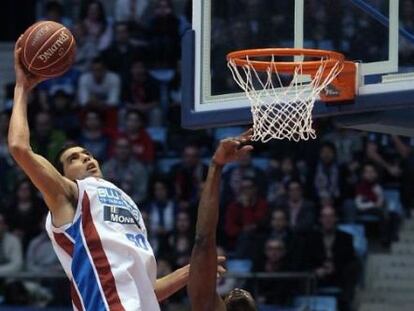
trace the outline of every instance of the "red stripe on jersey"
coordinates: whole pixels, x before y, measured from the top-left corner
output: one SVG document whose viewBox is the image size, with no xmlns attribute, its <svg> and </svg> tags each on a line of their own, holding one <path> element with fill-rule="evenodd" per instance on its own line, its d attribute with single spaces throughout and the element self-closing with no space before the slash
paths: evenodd
<svg viewBox="0 0 414 311">
<path fill-rule="evenodd" d="M 97 271 L 102 288 L 110 310 L 117 311 L 126 311 L 122 305 L 118 294 L 114 277 L 107 257 L 105 253 L 98 233 L 94 225 L 90 209 L 90 202 L 87 193 L 84 192 L 82 203 L 82 226 L 85 239 L 95 267 Z"/>
<path fill-rule="evenodd" d="M 74 245 L 72 241 L 63 233 L 59 233 L 53 232 L 53 233 L 55 240 L 60 247 L 70 256 L 72 257 Z"/>
<path fill-rule="evenodd" d="M 72 257 L 74 246 L 74 245 L 70 239 L 63 233 L 58 233 L 54 232 L 53 234 L 56 242 L 68 255 Z M 75 287 L 74 288 L 73 280 L 71 280 L 71 297 L 72 301 L 75 306 L 79 311 L 83 311 L 84 310 L 78 293 Z"/>
<path fill-rule="evenodd" d="M 83 311 L 84 309 L 81 302 L 80 297 L 77 290 L 76 289 L 73 280 L 72 280 L 70 284 L 71 288 L 71 295 L 72 301 L 75 306 L 79 311 Z"/>
</svg>

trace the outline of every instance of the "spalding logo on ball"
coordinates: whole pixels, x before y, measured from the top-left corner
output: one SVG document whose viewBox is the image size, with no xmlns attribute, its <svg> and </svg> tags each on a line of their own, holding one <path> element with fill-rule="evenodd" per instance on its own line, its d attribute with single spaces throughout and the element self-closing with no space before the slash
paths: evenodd
<svg viewBox="0 0 414 311">
<path fill-rule="evenodd" d="M 28 71 L 36 75 L 48 78 L 56 77 L 61 75 L 71 67 L 74 61 L 76 52 L 76 42 L 71 32 L 64 26 L 58 23 L 51 21 L 43 21 L 35 23 L 24 32 L 21 43 L 22 49 L 20 56 L 22 63 Z"/>
</svg>

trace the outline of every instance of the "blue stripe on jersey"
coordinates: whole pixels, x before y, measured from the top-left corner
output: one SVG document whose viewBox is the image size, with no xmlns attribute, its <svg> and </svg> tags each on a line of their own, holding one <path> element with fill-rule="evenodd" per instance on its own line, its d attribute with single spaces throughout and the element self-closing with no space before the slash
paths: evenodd
<svg viewBox="0 0 414 311">
<path fill-rule="evenodd" d="M 98 282 L 91 263 L 82 240 L 81 233 L 80 234 L 81 216 L 68 230 L 71 232 L 66 231 L 75 239 L 72 263 L 72 273 L 74 280 L 76 283 L 83 301 L 86 310 L 93 310 L 95 311 L 106 310 L 105 305 L 99 287 Z"/>
</svg>

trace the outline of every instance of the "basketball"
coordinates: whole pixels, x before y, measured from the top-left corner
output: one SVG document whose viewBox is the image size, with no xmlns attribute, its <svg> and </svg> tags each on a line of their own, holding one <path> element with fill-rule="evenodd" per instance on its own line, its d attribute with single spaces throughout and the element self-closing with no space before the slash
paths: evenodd
<svg viewBox="0 0 414 311">
<path fill-rule="evenodd" d="M 27 29 L 24 33 L 21 42 L 22 49 L 20 54 L 21 62 L 30 73 L 47 78 L 51 78 L 59 76 L 66 72 L 71 66 L 74 60 L 76 52 L 76 42 L 71 32 L 64 25 L 50 21 L 42 21 L 34 24 Z"/>
</svg>

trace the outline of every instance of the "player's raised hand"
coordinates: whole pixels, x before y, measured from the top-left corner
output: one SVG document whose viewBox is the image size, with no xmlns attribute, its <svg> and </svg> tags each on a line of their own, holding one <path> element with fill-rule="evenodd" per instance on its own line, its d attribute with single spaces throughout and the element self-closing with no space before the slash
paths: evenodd
<svg viewBox="0 0 414 311">
<path fill-rule="evenodd" d="M 45 80 L 46 80 L 46 78 L 34 75 L 26 70 L 22 64 L 20 58 L 20 53 L 22 52 L 21 43 L 21 41 L 23 36 L 22 34 L 16 42 L 14 52 L 14 63 L 16 78 L 16 85 L 19 86 L 23 86 L 26 90 L 30 90 L 33 89 L 36 85 Z"/>
<path fill-rule="evenodd" d="M 238 136 L 234 137 L 228 138 L 221 140 L 217 148 L 213 157 L 213 162 L 219 165 L 224 165 L 231 162 L 236 161 L 244 155 L 252 151 L 254 147 L 249 144 L 252 136 L 253 131 L 250 127 L 250 129 Z"/>
</svg>

